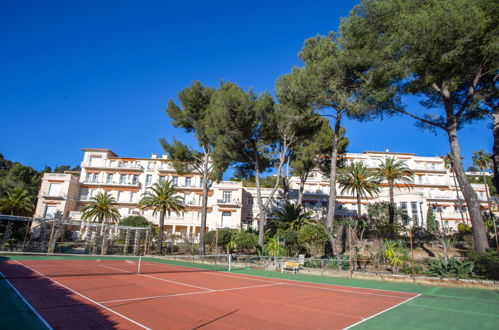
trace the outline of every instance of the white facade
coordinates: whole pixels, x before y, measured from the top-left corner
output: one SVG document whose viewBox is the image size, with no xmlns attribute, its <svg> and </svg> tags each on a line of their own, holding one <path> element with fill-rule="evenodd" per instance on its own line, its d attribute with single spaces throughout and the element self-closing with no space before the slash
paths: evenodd
<svg viewBox="0 0 499 330">
<path fill-rule="evenodd" d="M 123 217 L 131 215 L 142 215 L 154 223 L 159 223 L 159 214 L 153 215 L 152 210 L 142 210 L 138 208 L 138 202 L 148 187 L 157 182 L 169 179 L 174 181 L 187 206 L 186 211 L 166 217 L 164 230 L 170 233 L 197 237 L 200 230 L 202 188 L 201 183 L 201 176 L 197 173 L 182 175 L 177 174 L 166 154 L 160 157 L 155 154 L 150 158 L 121 158 L 108 149 L 82 149 L 84 153 L 79 180 L 76 175 L 66 174 L 48 173 L 44 175 L 35 216 L 40 217 L 51 217 L 58 211 L 74 220 L 79 220 L 82 215 L 80 211 L 97 192 L 107 192 L 113 195 L 118 203 L 118 210 Z M 415 181 L 411 187 L 401 186 L 395 188 L 395 202 L 409 217 L 408 225 L 425 225 L 428 207 L 433 207 L 438 221 L 442 219 L 445 225 L 455 228 L 460 221 L 470 222 L 460 190 L 455 186 L 453 174 L 445 167 L 443 159 L 439 157 L 421 157 L 414 154 L 379 152 L 365 152 L 363 153 L 349 153 L 345 156 L 348 162 L 362 161 L 369 166 L 376 167 L 387 157 L 394 157 L 405 162 L 414 173 Z M 207 225 L 207 230 L 222 228 L 244 229 L 250 226 L 257 228 L 259 210 L 256 198 L 256 188 L 243 187 L 241 182 L 231 181 L 214 182 L 209 191 Z M 313 172 L 305 183 L 303 201 L 306 209 L 314 211 L 318 217 L 326 217 L 329 191 L 329 179 L 319 172 Z M 342 194 L 338 185 L 337 189 L 336 216 L 355 216 L 357 212 L 356 196 Z M 362 200 L 362 213 L 367 213 L 368 204 L 389 200 L 387 183 L 383 183 L 378 196 Z M 269 212 L 284 205 L 283 191 L 278 189 L 273 198 Z M 484 184 L 473 184 L 483 207 L 488 208 Z M 298 177 L 292 177 L 290 185 L 290 199 L 297 199 L 300 182 Z M 264 203 L 269 196 L 271 189 L 261 189 Z M 462 215 L 458 206 L 463 210 Z"/>
</svg>

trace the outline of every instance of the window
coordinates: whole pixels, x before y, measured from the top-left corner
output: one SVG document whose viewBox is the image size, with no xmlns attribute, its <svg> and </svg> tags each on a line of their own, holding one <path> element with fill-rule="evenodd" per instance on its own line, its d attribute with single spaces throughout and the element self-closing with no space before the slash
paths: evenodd
<svg viewBox="0 0 499 330">
<path fill-rule="evenodd" d="M 102 157 L 100 156 L 91 156 L 90 159 L 90 165 L 93 166 L 97 166 L 101 165 L 102 159 Z"/>
<path fill-rule="evenodd" d="M 132 184 L 137 184 L 139 176 L 137 175 L 133 175 L 132 178 Z"/>
<path fill-rule="evenodd" d="M 159 176 L 159 182 L 164 182 L 165 180 L 165 176 Z"/>
<path fill-rule="evenodd" d="M 150 186 L 152 183 L 152 175 L 150 174 L 149 173 L 146 177 L 146 181 L 145 185 L 148 186 Z"/>
<path fill-rule="evenodd" d="M 231 201 L 231 193 L 233 192 L 229 191 L 223 191 L 223 201 L 227 203 Z"/>
<path fill-rule="evenodd" d="M 61 184 L 59 183 L 50 183 L 48 196 L 59 196 L 60 194 L 60 188 Z"/>
<path fill-rule="evenodd" d="M 154 162 L 148 162 L 148 164 L 147 168 L 150 170 L 154 169 Z"/>
<path fill-rule="evenodd" d="M 411 202 L 411 207 L 412 219 L 415 224 L 418 225 L 418 210 L 417 212 L 418 203 L 416 202 Z"/>
<path fill-rule="evenodd" d="M 87 188 L 82 188 L 80 191 L 80 200 L 88 200 L 89 194 L 89 189 Z"/>
<path fill-rule="evenodd" d="M 248 197 L 247 200 L 247 204 L 249 205 L 253 205 L 254 203 L 254 198 L 252 197 Z"/>
<path fill-rule="evenodd" d="M 186 177 L 185 180 L 185 186 L 187 187 L 191 187 L 192 179 L 191 177 Z"/>
<path fill-rule="evenodd" d="M 228 227 L 230 226 L 231 216 L 232 216 L 231 212 L 223 212 L 222 215 L 221 223 L 221 227 Z"/>
<path fill-rule="evenodd" d="M 52 205 L 47 205 L 45 209 L 45 212 L 44 217 L 50 219 L 54 219 L 54 217 L 57 211 L 57 207 Z"/>
<path fill-rule="evenodd" d="M 172 185 L 178 185 L 178 178 L 177 176 L 173 176 L 172 179 Z"/>
<path fill-rule="evenodd" d="M 106 177 L 106 183 L 112 183 L 113 181 L 113 174 L 108 173 Z"/>
<path fill-rule="evenodd" d="M 119 183 L 121 184 L 125 184 L 126 182 L 126 174 L 120 174 L 120 179 Z"/>
<path fill-rule="evenodd" d="M 88 182 L 94 183 L 97 182 L 98 174 L 99 173 L 88 173 L 87 172 L 85 181 Z"/>
</svg>

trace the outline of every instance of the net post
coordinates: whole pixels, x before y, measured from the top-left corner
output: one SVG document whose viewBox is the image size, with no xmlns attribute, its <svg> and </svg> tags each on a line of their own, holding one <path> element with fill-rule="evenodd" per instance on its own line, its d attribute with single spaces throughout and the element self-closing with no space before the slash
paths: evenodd
<svg viewBox="0 0 499 330">
<path fill-rule="evenodd" d="M 141 268 L 141 260 L 142 256 L 139 256 L 138 267 L 137 273 L 140 274 Z"/>
<path fill-rule="evenodd" d="M 231 261 L 232 257 L 230 252 L 228 255 L 228 271 L 231 271 Z"/>
</svg>

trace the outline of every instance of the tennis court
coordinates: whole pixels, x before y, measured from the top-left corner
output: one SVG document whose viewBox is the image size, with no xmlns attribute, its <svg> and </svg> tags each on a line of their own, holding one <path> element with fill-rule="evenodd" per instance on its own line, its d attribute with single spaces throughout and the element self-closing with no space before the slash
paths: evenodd
<svg viewBox="0 0 499 330">
<path fill-rule="evenodd" d="M 15 294 L 21 296 L 30 310 L 19 316 L 36 315 L 30 321 L 34 329 L 41 325 L 54 328 L 121 328 L 132 329 L 139 328 L 152 329 L 165 328 L 186 329 L 209 328 L 279 329 L 288 328 L 340 329 L 371 324 L 376 328 L 376 320 L 419 299 L 420 293 L 402 290 L 365 288 L 340 284 L 305 281 L 303 276 L 250 270 L 234 270 L 228 273 L 226 264 L 219 256 L 207 263 L 197 260 L 185 261 L 150 258 L 141 258 L 85 257 L 8 256 L 0 264 L 0 272 Z M 492 313 L 492 325 L 498 318 Z M 3 282 L 2 292 L 8 289 Z M 407 312 L 408 321 L 410 326 L 410 316 Z M 19 325 L 20 319 L 13 324 Z"/>
</svg>

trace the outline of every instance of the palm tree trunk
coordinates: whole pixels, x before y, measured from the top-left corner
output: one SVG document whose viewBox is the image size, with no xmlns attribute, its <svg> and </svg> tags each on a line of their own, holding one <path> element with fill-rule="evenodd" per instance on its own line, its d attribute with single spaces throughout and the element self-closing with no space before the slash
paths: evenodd
<svg viewBox="0 0 499 330">
<path fill-rule="evenodd" d="M 389 221 L 391 225 L 393 225 L 395 220 L 395 212 L 394 193 L 394 184 L 393 180 L 388 182 L 389 186 Z"/>
<path fill-rule="evenodd" d="M 162 254 L 163 246 L 163 232 L 165 213 L 166 211 L 164 207 L 160 212 L 159 226 L 158 237 L 157 247 L 156 249 L 158 254 Z"/>
<path fill-rule="evenodd" d="M 103 224 L 103 226 L 104 229 L 102 235 L 102 240 L 101 253 L 102 255 L 106 255 L 107 254 L 108 246 L 108 242 L 109 228 L 107 223 Z"/>
<path fill-rule="evenodd" d="M 357 218 L 360 219 L 361 217 L 361 197 L 358 193 L 357 195 Z"/>
<path fill-rule="evenodd" d="M 480 208 L 480 203 L 477 194 L 473 189 L 465 173 L 462 163 L 459 143 L 457 136 L 457 123 L 454 123 L 447 131 L 452 153 L 454 169 L 457 179 L 463 190 L 463 195 L 467 204 L 473 229 L 473 234 L 475 245 L 476 252 L 485 252 L 489 245 L 483 219 Z"/>
<path fill-rule="evenodd" d="M 337 109 L 336 114 L 333 139 L 331 154 L 330 165 L 330 192 L 328 200 L 328 210 L 326 218 L 326 226 L 328 231 L 329 237 L 329 243 L 326 250 L 326 255 L 334 255 L 335 248 L 334 243 L 335 243 L 334 236 L 334 228 L 335 206 L 337 194 L 336 187 L 337 166 L 338 148 L 338 143 L 340 139 L 340 127 L 342 111 Z"/>
</svg>

